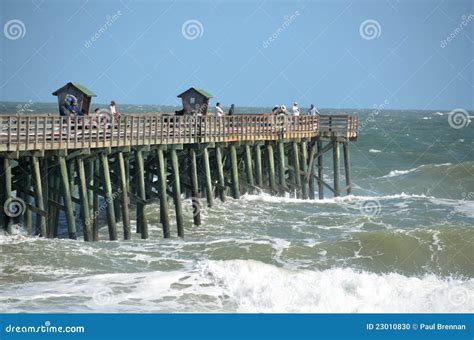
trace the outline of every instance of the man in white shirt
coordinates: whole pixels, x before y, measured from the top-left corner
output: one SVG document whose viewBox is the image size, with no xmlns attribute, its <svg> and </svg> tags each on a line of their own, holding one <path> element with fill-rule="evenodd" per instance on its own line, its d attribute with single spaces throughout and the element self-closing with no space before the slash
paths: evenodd
<svg viewBox="0 0 474 340">
<path fill-rule="evenodd" d="M 292 115 L 294 116 L 298 116 L 300 115 L 300 111 L 298 105 L 297 101 L 296 103 L 295 101 L 292 108 Z"/>
<path fill-rule="evenodd" d="M 214 116 L 219 117 L 221 117 L 222 116 L 224 112 L 220 105 L 220 102 L 217 102 L 215 107 L 214 110 Z"/>
</svg>

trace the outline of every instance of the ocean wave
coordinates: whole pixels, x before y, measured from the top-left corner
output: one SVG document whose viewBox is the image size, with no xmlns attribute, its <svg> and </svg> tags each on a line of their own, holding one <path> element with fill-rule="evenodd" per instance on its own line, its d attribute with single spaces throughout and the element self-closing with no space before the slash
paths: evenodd
<svg viewBox="0 0 474 340">
<path fill-rule="evenodd" d="M 246 200 L 253 201 L 260 201 L 272 203 L 289 203 L 312 204 L 323 204 L 348 203 L 364 201 L 379 200 L 411 199 L 437 199 L 432 196 L 421 195 L 415 194 L 407 194 L 403 192 L 399 194 L 374 196 L 354 195 L 350 195 L 339 197 L 330 198 L 326 198 L 321 200 L 304 200 L 287 196 L 272 196 L 266 193 L 261 193 L 257 195 L 247 194 L 243 195 L 241 198 Z M 453 202 L 456 200 L 452 200 Z"/>
<path fill-rule="evenodd" d="M 419 166 L 418 167 L 405 170 L 393 170 L 388 173 L 388 174 L 381 177 L 379 178 L 388 178 L 395 177 L 419 171 L 426 168 L 430 168 L 443 167 L 451 166 L 454 164 L 450 163 L 444 163 L 442 164 L 426 164 Z"/>
<path fill-rule="evenodd" d="M 394 273 L 378 274 L 346 268 L 336 268 L 325 270 L 292 270 L 252 260 L 232 260 L 220 261 L 204 260 L 188 270 L 166 272 L 126 273 L 91 275 L 86 277 L 56 281 L 53 289 L 50 283 L 36 283 L 5 290 L 0 299 L 2 312 L 161 312 L 310 312 L 355 313 L 389 312 L 406 313 L 418 312 L 453 313 L 474 311 L 474 279 L 443 278 L 433 275 L 426 275 L 422 277 L 410 277 Z M 47 303 L 54 300 L 54 304 Z"/>
<path fill-rule="evenodd" d="M 203 265 L 203 274 L 214 277 L 226 294 L 236 301 L 239 312 L 359 312 L 467 312 L 474 311 L 474 280 L 442 279 L 434 275 L 427 275 L 421 278 L 404 276 L 399 274 L 378 274 L 358 271 L 348 268 L 337 268 L 321 271 L 298 270 L 294 271 L 255 261 L 232 260 L 234 261 L 209 261 Z"/>
</svg>

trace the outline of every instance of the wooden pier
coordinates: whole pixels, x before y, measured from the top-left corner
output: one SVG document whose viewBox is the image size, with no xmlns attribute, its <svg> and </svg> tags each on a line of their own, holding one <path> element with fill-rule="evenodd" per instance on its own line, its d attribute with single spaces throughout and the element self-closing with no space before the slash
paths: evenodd
<svg viewBox="0 0 474 340">
<path fill-rule="evenodd" d="M 357 140 L 358 120 L 356 116 L 310 116 L 238 115 L 220 117 L 204 116 L 151 114 L 125 114 L 118 118 L 111 116 L 62 117 L 54 114 L 36 115 L 0 115 L 0 193 L 4 205 L 0 218 L 2 227 L 7 230 L 14 223 L 22 223 L 29 234 L 52 238 L 60 235 L 59 211 L 64 211 L 68 237 L 74 239 L 81 234 L 87 242 L 99 239 L 99 215 L 106 213 L 110 241 L 117 239 L 117 222 L 122 221 L 124 239 L 130 239 L 135 231 L 144 239 L 148 238 L 148 224 L 145 212 L 146 205 L 157 201 L 160 205 L 160 219 L 165 239 L 172 236 L 168 209 L 173 205 L 176 213 L 176 234 L 184 238 L 184 225 L 192 222 L 184 220 L 182 200 L 188 199 L 192 201 L 194 225 L 201 225 L 201 203 L 211 207 L 217 198 L 224 202 L 229 195 L 238 200 L 243 193 L 267 192 L 276 195 L 295 193 L 300 199 L 315 199 L 315 191 L 322 200 L 326 188 L 336 197 L 345 192 L 350 194 L 352 189 L 349 161 L 349 142 Z M 332 184 L 323 179 L 326 153 L 332 153 L 332 169 L 327 173 L 334 179 Z M 345 184 L 340 183 L 340 153 L 342 143 Z M 131 230 L 131 208 L 136 210 L 136 230 Z"/>
</svg>

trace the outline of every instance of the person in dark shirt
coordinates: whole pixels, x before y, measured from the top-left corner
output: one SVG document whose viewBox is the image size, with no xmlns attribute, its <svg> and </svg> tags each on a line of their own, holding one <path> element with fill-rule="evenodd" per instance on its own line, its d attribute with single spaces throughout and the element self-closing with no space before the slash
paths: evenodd
<svg viewBox="0 0 474 340">
<path fill-rule="evenodd" d="M 228 115 L 234 115 L 235 113 L 235 108 L 234 104 L 231 104 L 231 106 L 229 110 Z"/>
</svg>

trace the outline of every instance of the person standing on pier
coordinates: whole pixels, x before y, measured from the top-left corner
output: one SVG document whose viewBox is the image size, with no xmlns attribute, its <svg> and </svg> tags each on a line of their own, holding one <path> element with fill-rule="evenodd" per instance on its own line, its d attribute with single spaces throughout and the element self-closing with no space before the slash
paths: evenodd
<svg viewBox="0 0 474 340">
<path fill-rule="evenodd" d="M 231 106 L 229 110 L 228 115 L 230 116 L 235 114 L 235 108 L 234 104 L 231 104 Z"/>
<path fill-rule="evenodd" d="M 317 108 L 312 104 L 311 105 L 308 111 L 308 115 L 312 116 L 319 115 L 320 115 L 320 114 Z"/>
<path fill-rule="evenodd" d="M 217 102 L 215 107 L 214 108 L 214 112 L 213 112 L 215 117 L 221 117 L 224 113 L 223 109 L 221 107 L 220 102 Z"/>
<path fill-rule="evenodd" d="M 293 116 L 298 116 L 300 115 L 300 111 L 298 105 L 297 101 L 296 103 L 295 101 L 292 108 L 292 112 Z"/>
<path fill-rule="evenodd" d="M 109 106 L 109 110 L 111 114 L 114 118 L 116 118 L 120 117 L 120 115 L 117 111 L 116 106 L 116 102 L 113 100 L 112 100 Z"/>
</svg>

